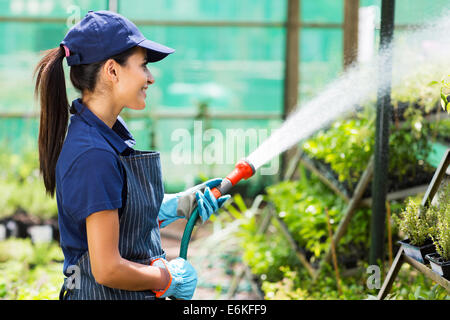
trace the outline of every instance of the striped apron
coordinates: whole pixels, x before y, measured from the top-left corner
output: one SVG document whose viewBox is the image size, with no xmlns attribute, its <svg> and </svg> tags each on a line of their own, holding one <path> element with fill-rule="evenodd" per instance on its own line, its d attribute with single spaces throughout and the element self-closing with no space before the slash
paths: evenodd
<svg viewBox="0 0 450 320">
<path fill-rule="evenodd" d="M 160 156 L 159 152 L 133 150 L 132 154 L 125 156 L 119 155 L 126 172 L 127 194 L 126 204 L 119 213 L 120 228 L 119 243 L 119 251 L 122 258 L 135 262 L 147 265 L 154 259 L 161 257 L 165 258 L 165 253 L 161 246 L 159 227 L 157 217 L 164 194 L 161 173 Z M 79 275 L 79 279 L 75 279 L 75 287 L 69 290 L 65 282 L 61 290 L 60 299 L 71 300 L 154 300 L 156 295 L 151 291 L 130 291 L 111 288 L 98 284 L 93 277 L 88 251 L 78 260 L 76 269 Z"/>
</svg>

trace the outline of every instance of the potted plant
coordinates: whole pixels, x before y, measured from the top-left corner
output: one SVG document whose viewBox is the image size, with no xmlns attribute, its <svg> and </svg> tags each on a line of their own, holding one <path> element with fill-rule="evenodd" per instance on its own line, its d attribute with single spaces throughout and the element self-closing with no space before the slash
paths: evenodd
<svg viewBox="0 0 450 320">
<path fill-rule="evenodd" d="M 432 210 L 424 210 L 426 209 L 411 198 L 408 201 L 404 211 L 400 214 L 400 218 L 396 217 L 395 218 L 400 230 L 408 237 L 405 240 L 399 241 L 404 250 L 405 254 L 424 264 L 426 263 L 425 256 L 427 254 L 434 253 L 436 249 L 430 236 L 430 233 L 434 230 L 433 228 L 435 217 Z"/>
<path fill-rule="evenodd" d="M 430 260 L 431 269 L 445 278 L 450 280 L 450 182 L 446 185 L 439 194 L 439 202 L 438 206 L 434 206 L 432 210 L 436 216 L 436 224 L 431 235 L 436 249 L 436 253 L 427 254 L 425 259 Z"/>
</svg>

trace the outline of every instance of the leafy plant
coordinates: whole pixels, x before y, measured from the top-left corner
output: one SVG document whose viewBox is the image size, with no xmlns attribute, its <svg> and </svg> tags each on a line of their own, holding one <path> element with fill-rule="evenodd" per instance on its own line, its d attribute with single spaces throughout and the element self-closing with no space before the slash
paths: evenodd
<svg viewBox="0 0 450 320">
<path fill-rule="evenodd" d="M 435 220 L 431 210 L 427 210 L 412 198 L 408 198 L 405 209 L 397 216 L 393 216 L 394 220 L 397 224 L 399 226 L 399 230 L 405 234 L 410 241 L 412 245 L 420 246 L 424 244 L 426 240 L 430 238 L 430 234 L 434 231 L 434 224 Z"/>
<path fill-rule="evenodd" d="M 447 94 L 449 93 L 450 87 L 450 83 L 445 77 L 438 81 L 431 81 L 429 85 L 433 85 L 438 84 L 440 85 L 440 100 L 442 109 L 447 112 L 450 113 L 450 103 L 447 99 Z M 450 77 L 450 74 L 449 76 L 446 77 Z"/>
<path fill-rule="evenodd" d="M 443 141 L 450 141 L 450 118 L 445 118 L 431 123 L 430 124 L 431 129 L 431 133 L 430 137 L 434 140 L 433 141 L 445 140 Z"/>
<path fill-rule="evenodd" d="M 444 288 L 439 285 L 434 283 L 430 278 L 412 268 L 409 264 L 405 264 L 401 269 L 387 299 L 394 300 L 449 300 L 450 296 Z"/>
<path fill-rule="evenodd" d="M 294 238 L 300 246 L 312 253 L 312 261 L 316 260 L 328 247 L 327 219 L 325 211 L 327 209 L 331 219 L 332 228 L 335 230 L 345 211 L 346 203 L 333 192 L 315 176 L 308 177 L 303 167 L 300 167 L 300 172 L 301 180 L 293 182 L 283 182 L 267 188 L 268 200 L 274 203 L 277 211 L 287 225 Z M 357 247 L 365 247 L 368 242 L 368 209 L 358 209 L 355 214 L 352 220 L 353 226 L 340 241 L 341 253 L 347 253 L 344 248 Z"/>
<path fill-rule="evenodd" d="M 308 257 L 313 264 L 328 247 L 327 221 L 325 210 L 327 209 L 331 217 L 331 223 L 335 230 L 347 204 L 332 192 L 319 180 L 313 176 L 308 178 L 303 167 L 300 167 L 301 177 L 300 181 L 283 182 L 267 188 L 266 201 L 273 203 L 279 216 L 286 224 L 295 241 L 307 251 Z M 301 268 L 301 264 L 290 246 L 288 241 L 279 229 L 278 222 L 274 218 L 271 224 L 264 234 L 259 233 L 259 224 L 263 218 L 259 215 L 246 215 L 249 209 L 243 203 L 242 199 L 239 195 L 235 195 L 232 203 L 228 203 L 225 208 L 234 217 L 241 220 L 240 228 L 237 236 L 241 239 L 242 255 L 243 260 L 248 264 L 254 274 L 259 275 L 263 280 L 272 281 L 282 280 L 283 274 L 280 267 L 288 265 L 297 268 Z M 368 222 L 368 209 L 358 209 L 352 221 L 353 226 L 340 241 L 339 252 L 343 256 L 356 253 L 363 254 L 368 242 L 369 227 Z"/>
<path fill-rule="evenodd" d="M 348 186 L 350 192 L 359 180 L 363 171 L 366 167 L 374 150 L 374 137 L 375 131 L 374 124 L 375 116 L 372 109 L 368 108 L 363 112 L 356 114 L 354 118 L 334 122 L 331 127 L 320 131 L 314 136 L 303 143 L 304 152 L 311 157 L 322 161 L 329 165 L 337 175 L 339 180 Z M 425 162 L 431 150 L 431 143 L 429 138 L 432 134 L 432 129 L 437 130 L 437 127 L 424 120 L 422 112 L 411 105 L 404 112 L 405 120 L 401 126 L 391 125 L 389 141 L 389 175 L 400 181 L 410 176 L 415 176 L 418 167 L 427 172 L 433 172 L 432 167 Z"/>
<path fill-rule="evenodd" d="M 434 169 L 425 162 L 431 150 L 431 143 L 429 138 L 432 134 L 432 127 L 430 122 L 425 121 L 421 110 L 411 105 L 404 111 L 405 120 L 402 126 L 398 127 L 394 125 L 391 126 L 391 130 L 389 138 L 389 174 L 399 179 L 409 176 L 415 176 L 417 172 L 417 168 L 422 167 L 422 170 L 431 172 Z"/>
<path fill-rule="evenodd" d="M 49 299 L 56 300 L 64 277 L 62 273 L 62 264 L 63 256 L 62 251 L 57 242 L 33 244 L 30 239 L 14 239 L 14 238 L 0 242 L 0 283 L 0 299 L 40 300 L 45 299 Z"/>
<path fill-rule="evenodd" d="M 319 278 L 314 282 L 304 269 L 293 269 L 292 266 L 279 267 L 283 274 L 282 280 L 276 281 L 272 281 L 266 280 L 262 282 L 262 288 L 265 293 L 265 299 L 272 300 L 315 300 L 342 299 L 349 300 L 376 299 L 377 289 L 368 289 L 366 283 L 368 274 L 363 271 L 367 269 L 366 263 L 360 266 L 359 272 L 349 277 L 343 277 L 340 282 L 341 290 L 341 294 L 339 294 L 336 286 L 336 282 L 331 267 L 325 269 Z M 388 297 L 385 299 L 394 300 L 449 300 L 450 298 L 445 289 L 438 285 L 433 285 L 431 280 L 421 273 L 416 273 L 408 264 L 401 269 Z"/>
<path fill-rule="evenodd" d="M 392 86 L 391 98 L 394 109 L 404 103 L 418 107 L 423 110 L 424 113 L 428 113 L 439 104 L 439 96 L 436 91 L 435 87 L 438 83 L 433 80 L 441 76 L 443 70 L 448 66 L 444 66 L 439 63 L 431 62 L 429 63 L 424 63 L 421 68 L 417 68 L 409 75 L 396 85 Z"/>
<path fill-rule="evenodd" d="M 0 155 L 0 189 L 2 196 L 0 199 L 0 217 L 4 217 L 12 215 L 16 212 L 22 210 L 32 215 L 45 219 L 57 216 L 57 204 L 55 198 L 50 198 L 46 193 L 42 177 L 40 177 L 38 167 L 39 163 L 37 150 L 31 149 L 27 149 L 20 155 L 13 153 L 5 145 L 6 151 Z"/>
<path fill-rule="evenodd" d="M 259 232 L 259 228 L 260 216 L 249 214 L 250 210 L 245 204 L 241 196 L 237 194 L 233 196 L 232 201 L 227 202 L 224 209 L 230 213 L 234 218 L 240 220 L 239 230 L 234 234 L 240 239 L 239 243 L 242 249 L 242 260 L 249 266 L 253 273 L 260 276 L 265 279 L 275 280 L 281 278 L 282 274 L 279 269 L 282 266 L 287 264 L 294 265 L 298 263 L 294 254 L 290 248 L 286 239 L 272 226 L 263 234 Z"/>
<path fill-rule="evenodd" d="M 373 151 L 373 142 L 374 128 L 373 123 L 374 119 L 373 115 L 366 114 L 362 115 L 357 115 L 355 119 L 335 121 L 330 128 L 320 131 L 312 138 L 308 140 L 303 144 L 303 148 L 307 154 L 315 158 L 320 159 L 329 164 L 333 170 L 337 173 L 339 181 L 348 181 L 350 185 L 357 182 L 362 172 L 365 168 Z"/>
<path fill-rule="evenodd" d="M 438 193 L 439 204 L 437 206 L 433 206 L 429 211 L 435 217 L 436 223 L 434 227 L 433 232 L 431 232 L 431 237 L 435 245 L 437 253 L 446 261 L 450 260 L 450 195 L 450 183 L 447 183 Z"/>
<path fill-rule="evenodd" d="M 279 268 L 283 275 L 282 281 L 275 282 L 263 281 L 262 288 L 266 295 L 266 299 L 273 300 L 307 300 L 309 295 L 308 290 L 297 285 L 297 281 L 298 277 L 298 272 L 294 271 L 293 272 L 289 266 L 283 266 Z"/>
</svg>

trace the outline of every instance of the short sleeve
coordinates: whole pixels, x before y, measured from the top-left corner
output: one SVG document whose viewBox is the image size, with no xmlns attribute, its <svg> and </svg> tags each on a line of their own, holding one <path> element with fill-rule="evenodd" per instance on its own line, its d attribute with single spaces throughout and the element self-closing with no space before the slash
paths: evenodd
<svg viewBox="0 0 450 320">
<path fill-rule="evenodd" d="M 124 178 L 118 158 L 112 153 L 108 151 L 99 149 L 90 149 L 84 153 L 78 158 L 64 177 L 62 181 L 62 202 L 66 212 L 70 214 L 75 221 L 81 221 L 86 218 L 91 214 L 99 211 L 116 209 L 122 207 L 122 191 L 124 183 Z"/>
</svg>

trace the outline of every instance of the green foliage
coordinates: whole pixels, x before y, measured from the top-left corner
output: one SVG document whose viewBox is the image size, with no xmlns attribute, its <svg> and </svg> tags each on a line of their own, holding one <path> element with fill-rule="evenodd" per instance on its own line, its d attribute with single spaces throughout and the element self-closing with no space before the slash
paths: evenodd
<svg viewBox="0 0 450 320">
<path fill-rule="evenodd" d="M 442 78 L 439 82 L 437 81 L 431 81 L 429 85 L 432 86 L 436 85 L 440 85 L 440 101 L 442 109 L 447 112 L 450 113 L 450 103 L 447 99 L 448 92 L 450 89 L 450 82 L 448 81 L 448 77 L 450 77 L 450 76 L 447 76 L 447 78 Z"/>
<path fill-rule="evenodd" d="M 279 216 L 286 224 L 295 241 L 311 254 L 311 262 L 315 262 L 328 247 L 329 243 L 325 210 L 327 209 L 331 218 L 332 228 L 336 229 L 346 207 L 346 203 L 332 192 L 320 181 L 316 177 L 307 178 L 304 170 L 300 167 L 302 179 L 294 182 L 282 182 L 267 189 L 266 200 L 273 203 Z M 271 281 L 280 280 L 283 275 L 280 267 L 288 265 L 301 267 L 298 259 L 292 250 L 287 239 L 283 235 L 276 219 L 272 219 L 271 224 L 264 234 L 259 233 L 259 225 L 263 217 L 259 215 L 248 215 L 249 210 L 242 201 L 241 196 L 235 195 L 233 203 L 227 203 L 225 208 L 234 218 L 242 220 L 237 236 L 241 239 L 240 243 L 243 250 L 243 259 L 249 266 L 254 274 L 261 276 L 264 280 Z M 352 227 L 341 240 L 339 250 L 339 254 L 349 254 L 355 247 L 366 248 L 368 242 L 369 228 L 368 209 L 358 209 L 352 221 Z"/>
<path fill-rule="evenodd" d="M 2 195 L 0 198 L 0 218 L 12 215 L 16 211 L 16 207 L 15 205 L 11 203 L 11 199 L 13 198 L 15 194 L 17 194 L 19 189 L 16 182 L 14 181 L 0 180 L 0 194 Z"/>
<path fill-rule="evenodd" d="M 265 298 L 271 300 L 334 300 L 338 299 L 353 300 L 359 300 L 365 298 L 366 294 L 365 284 L 363 278 L 359 275 L 353 278 L 347 278 L 339 283 L 343 293 L 339 294 L 338 292 L 335 279 L 331 267 L 325 270 L 315 283 L 308 274 L 302 269 L 292 270 L 289 266 L 281 267 L 284 275 L 282 280 L 275 282 L 263 281 L 262 288 L 265 293 Z"/>
<path fill-rule="evenodd" d="M 368 266 L 364 264 L 359 267 L 359 272 L 352 276 L 348 277 L 343 277 L 340 282 L 341 294 L 337 291 L 337 286 L 332 267 L 328 265 L 315 282 L 311 278 L 307 272 L 303 269 L 298 269 L 293 270 L 292 266 L 284 266 L 279 269 L 283 274 L 282 280 L 276 281 L 263 281 L 262 288 L 265 294 L 265 299 L 272 300 L 328 300 L 332 299 L 349 300 L 371 300 L 376 299 L 377 289 L 368 289 L 366 283 L 368 274 L 364 272 Z M 450 298 L 445 289 L 434 283 L 421 273 L 418 273 L 408 265 L 405 264 L 401 269 L 393 286 L 390 293 L 386 299 L 395 300 L 449 300 Z"/>
<path fill-rule="evenodd" d="M 401 269 L 395 281 L 389 294 L 386 299 L 395 300 L 449 300 L 450 296 L 444 288 L 434 282 L 423 274 L 417 271 L 408 264 L 404 264 Z"/>
<path fill-rule="evenodd" d="M 434 140 L 436 140 L 438 136 L 443 138 L 450 139 L 450 118 L 446 118 L 439 121 L 437 121 L 430 123 L 430 128 L 432 133 L 431 138 Z"/>
<path fill-rule="evenodd" d="M 280 272 L 280 267 L 286 264 L 295 264 L 295 258 L 292 254 L 288 243 L 282 236 L 273 233 L 268 235 L 254 235 L 247 241 L 242 242 L 243 253 L 242 258 L 250 267 L 253 273 L 260 276 L 265 279 L 279 279 L 282 274 Z"/>
<path fill-rule="evenodd" d="M 391 130 L 389 138 L 389 173 L 397 179 L 401 179 L 410 175 L 415 176 L 417 168 L 422 166 L 427 171 L 433 171 L 433 168 L 426 164 L 425 161 L 432 148 L 430 139 L 429 138 L 432 134 L 432 127 L 430 122 L 425 121 L 421 110 L 411 105 L 404 111 L 405 120 L 402 126 L 398 127 L 394 125 L 391 126 Z"/>
<path fill-rule="evenodd" d="M 30 239 L 10 239 L 0 242 L 0 283 L 0 299 L 6 299 L 11 300 L 15 299 L 26 300 L 58 299 L 59 291 L 63 282 L 62 265 L 63 255 L 58 243 L 39 243 L 33 244 Z"/>
<path fill-rule="evenodd" d="M 430 238 L 430 234 L 433 232 L 435 220 L 431 210 L 426 210 L 422 207 L 418 201 L 410 197 L 407 201 L 406 206 L 403 212 L 401 212 L 399 216 L 394 215 L 393 218 L 396 223 L 399 227 L 399 230 L 405 234 L 410 241 L 412 245 L 420 246 L 424 244 L 426 240 Z"/>
<path fill-rule="evenodd" d="M 331 169 L 337 174 L 339 181 L 348 183 L 350 190 L 359 180 L 374 150 L 374 124 L 375 116 L 372 108 L 367 108 L 362 112 L 357 114 L 351 119 L 339 120 L 333 123 L 331 127 L 320 131 L 303 144 L 303 150 L 311 157 L 321 160 L 330 165 Z M 424 120 L 423 111 L 411 104 L 404 112 L 405 121 L 400 125 L 392 125 L 390 129 L 389 146 L 389 174 L 399 180 L 409 175 L 415 175 L 418 167 L 430 172 L 434 170 L 424 162 L 431 150 L 430 136 L 434 134 L 439 127 Z"/>
<path fill-rule="evenodd" d="M 306 153 L 314 158 L 321 159 L 330 165 L 332 169 L 336 172 L 340 181 L 347 181 L 352 184 L 357 182 L 362 172 L 365 168 L 373 151 L 373 137 L 374 133 L 373 120 L 373 115 L 366 114 L 358 115 L 354 119 L 337 121 L 332 124 L 331 128 L 319 131 L 314 137 L 308 140 L 303 144 L 303 148 Z"/>
<path fill-rule="evenodd" d="M 312 261 L 316 260 L 328 247 L 329 243 L 327 227 L 327 220 L 325 210 L 329 210 L 330 220 L 334 232 L 345 211 L 346 206 L 346 202 L 336 195 L 315 176 L 307 177 L 305 172 L 301 167 L 301 180 L 293 182 L 284 182 L 267 188 L 268 200 L 273 202 L 279 214 L 287 225 L 291 234 L 300 246 L 313 253 Z M 352 227 L 341 240 L 340 245 L 343 254 L 349 243 L 358 247 L 365 247 L 368 242 L 369 227 L 368 209 L 357 209 L 352 220 Z"/>
<path fill-rule="evenodd" d="M 10 216 L 19 210 L 23 210 L 29 214 L 45 219 L 57 216 L 57 206 L 55 198 L 50 198 L 46 193 L 42 177 L 39 174 L 39 166 L 37 150 L 31 149 L 24 151 L 22 155 L 15 154 L 11 152 L 5 146 L 5 152 L 0 155 L 0 191 L 2 195 L 0 198 L 0 217 Z"/>
<path fill-rule="evenodd" d="M 393 87 L 391 94 L 391 102 L 396 109 L 401 103 L 406 103 L 412 105 L 416 105 L 428 113 L 439 104 L 439 93 L 436 89 L 437 82 L 433 80 L 441 76 L 445 67 L 432 61 L 432 62 L 423 64 L 420 68 L 416 68 L 409 76 L 403 79 L 403 81 Z"/>
<path fill-rule="evenodd" d="M 297 182 L 283 182 L 279 184 L 268 188 L 267 189 L 269 200 L 273 201 L 278 212 L 287 225 L 290 232 L 301 248 L 305 248 L 314 253 L 316 258 L 327 248 L 327 243 L 321 239 L 326 238 L 326 218 L 324 213 L 325 207 L 330 206 L 329 212 L 333 220 L 336 219 L 337 208 L 342 206 L 342 202 L 338 200 L 337 204 L 332 203 L 334 199 L 323 199 L 327 202 L 323 203 L 319 198 L 312 196 L 318 194 L 324 190 L 324 186 L 319 183 L 313 184 L 306 190 L 301 187 Z"/>
<path fill-rule="evenodd" d="M 407 288 L 404 288 L 401 290 L 403 294 L 407 294 L 408 300 L 447 300 L 449 299 L 447 294 L 444 288 L 443 288 L 438 284 L 436 284 L 430 288 L 430 284 L 425 287 L 417 286 L 413 293 L 411 292 L 407 293 Z"/>
<path fill-rule="evenodd" d="M 430 207 L 430 210 L 429 210 L 436 219 L 436 223 L 433 231 L 431 234 L 431 236 L 435 245 L 437 253 L 446 261 L 450 261 L 450 183 L 448 183 L 439 191 L 438 195 L 439 201 L 437 206 Z"/>
<path fill-rule="evenodd" d="M 282 281 L 274 282 L 264 281 L 262 285 L 262 289 L 265 293 L 266 299 L 271 300 L 307 300 L 309 295 L 308 290 L 298 285 L 298 276 L 296 271 L 292 271 L 289 266 L 283 266 L 279 268 L 283 275 Z"/>
<path fill-rule="evenodd" d="M 31 244 L 31 239 L 15 239 L 13 238 L 6 241 L 0 241 L 0 264 L 9 261 L 19 261 L 28 263 L 33 255 L 33 250 Z"/>
<path fill-rule="evenodd" d="M 446 260 L 450 260 L 450 183 L 446 183 L 440 189 L 438 193 L 438 205 L 430 204 L 427 209 L 420 205 L 419 200 L 411 197 L 407 200 L 405 208 L 398 216 L 393 216 L 394 220 L 399 227 L 399 230 L 407 236 L 413 245 L 420 246 L 424 244 L 425 240 L 431 238 L 435 245 L 437 252 Z"/>
<path fill-rule="evenodd" d="M 293 254 L 286 239 L 272 226 L 263 234 L 259 233 L 258 226 L 260 222 L 260 216 L 253 216 L 238 193 L 233 197 L 233 201 L 229 201 L 225 206 L 225 210 L 229 212 L 233 218 L 241 220 L 240 228 L 235 234 L 240 239 L 239 243 L 243 250 L 242 259 L 250 268 L 254 274 L 259 275 L 265 279 L 280 279 L 282 275 L 279 268 L 286 264 L 297 264 L 295 254 Z"/>
<path fill-rule="evenodd" d="M 61 249 L 57 243 L 49 243 L 45 242 L 39 243 L 32 243 L 31 239 L 21 239 L 12 238 L 0 242 L 0 264 L 9 261 L 20 261 L 30 265 L 44 265 L 53 261 L 63 261 L 64 259 Z"/>
</svg>

